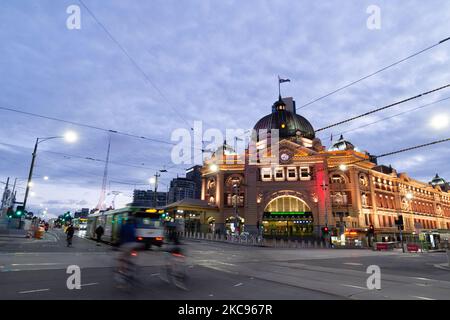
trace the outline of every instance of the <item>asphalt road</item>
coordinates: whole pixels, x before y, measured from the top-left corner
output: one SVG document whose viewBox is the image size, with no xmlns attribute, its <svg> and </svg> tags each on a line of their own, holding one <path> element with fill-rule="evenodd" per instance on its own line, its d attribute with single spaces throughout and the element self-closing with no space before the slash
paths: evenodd
<svg viewBox="0 0 450 320">
<path fill-rule="evenodd" d="M 443 265 L 448 261 L 445 253 L 426 253 L 376 252 L 365 250 L 327 249 L 283 249 L 252 247 L 205 241 L 186 241 L 184 246 L 188 259 L 188 275 L 187 290 L 183 290 L 162 281 L 159 276 L 163 262 L 164 252 L 158 249 L 139 252 L 137 262 L 139 266 L 139 284 L 129 292 L 117 288 L 113 276 L 117 253 L 107 244 L 96 245 L 93 241 L 75 237 L 72 248 L 66 248 L 63 234 L 59 231 L 52 231 L 42 240 L 0 238 L 0 299 L 199 299 L 203 300 L 212 299 L 284 299 L 415 299 L 419 300 L 440 299 L 450 299 L 450 270 Z M 66 285 L 67 277 L 66 269 L 70 264 L 81 267 L 81 290 L 69 290 Z M 367 266 L 377 265 L 381 271 L 381 290 L 371 290 L 367 288 Z"/>
</svg>

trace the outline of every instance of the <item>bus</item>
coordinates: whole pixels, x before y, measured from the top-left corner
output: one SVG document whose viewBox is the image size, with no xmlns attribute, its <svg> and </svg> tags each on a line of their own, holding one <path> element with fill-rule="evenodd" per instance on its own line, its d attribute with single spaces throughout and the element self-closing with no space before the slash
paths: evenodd
<svg viewBox="0 0 450 320">
<path fill-rule="evenodd" d="M 114 210 L 102 211 L 92 214 L 88 216 L 86 237 L 94 239 L 96 238 L 95 230 L 100 225 L 104 228 L 104 233 L 102 239 L 116 246 L 120 241 L 120 231 L 123 223 L 130 218 L 134 218 L 136 229 L 136 241 L 144 244 L 146 249 L 150 248 L 153 244 L 160 247 L 163 243 L 164 237 L 164 232 L 162 215 L 165 210 L 158 210 L 154 208 L 149 208 L 132 206 L 128 206 L 123 208 Z"/>
<path fill-rule="evenodd" d="M 78 230 L 83 231 L 87 229 L 87 223 L 88 219 L 86 218 L 74 218 L 72 221 L 72 222 L 74 229 Z"/>
</svg>

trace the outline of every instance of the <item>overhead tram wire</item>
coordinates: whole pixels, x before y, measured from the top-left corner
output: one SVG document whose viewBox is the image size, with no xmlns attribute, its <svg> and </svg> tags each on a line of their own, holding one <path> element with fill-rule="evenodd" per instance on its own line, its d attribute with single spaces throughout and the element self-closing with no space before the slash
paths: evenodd
<svg viewBox="0 0 450 320">
<path fill-rule="evenodd" d="M 188 122 L 177 110 L 170 102 L 163 92 L 159 88 L 151 79 L 147 74 L 140 66 L 136 61 L 113 35 L 109 31 L 106 27 L 96 16 L 89 7 L 85 4 L 83 0 L 79 0 L 79 2 L 86 10 L 107 35 L 119 48 L 123 53 L 130 61 L 133 65 L 142 75 L 148 84 L 150 84 L 162 98 L 171 108 L 174 113 L 186 124 L 191 131 L 193 130 L 192 126 Z"/>
<path fill-rule="evenodd" d="M 20 110 L 15 108 L 0 106 L 0 110 L 3 110 L 17 113 L 40 118 L 59 122 L 73 125 L 97 130 L 116 134 L 130 137 L 135 138 L 146 140 L 158 143 L 170 145 L 175 145 L 175 143 L 167 141 L 147 137 L 129 133 L 116 130 L 108 129 L 97 126 L 92 125 L 54 117 L 42 115 L 43 114 L 34 113 Z"/>
<path fill-rule="evenodd" d="M 438 88 L 425 92 L 409 98 L 381 107 L 364 113 L 333 124 L 327 126 L 319 129 L 315 130 L 315 132 L 319 132 L 339 125 L 350 122 L 357 119 L 364 117 L 395 106 L 424 96 L 450 87 L 450 84 L 447 84 Z"/>
<path fill-rule="evenodd" d="M 378 155 L 370 155 L 374 158 L 377 159 L 397 154 L 407 152 L 409 151 L 418 149 L 450 141 L 450 138 L 448 138 L 444 139 L 438 140 L 423 144 L 405 148 L 398 150 Z M 326 169 L 329 169 L 338 169 L 340 165 L 349 165 L 370 161 L 369 159 L 359 159 L 361 160 L 357 160 L 346 163 L 340 163 L 339 165 L 332 167 Z M 325 169 L 320 169 L 322 170 L 316 170 L 319 171 L 324 171 Z"/>
<path fill-rule="evenodd" d="M 328 97 L 347 88 L 384 71 L 409 59 L 414 57 L 435 47 L 438 46 L 447 41 L 450 40 L 450 37 L 448 37 L 435 44 L 425 48 L 404 58 L 393 63 L 374 72 L 370 74 L 349 83 L 341 87 L 315 99 L 297 108 L 297 110 L 302 109 L 312 104 Z"/>
<path fill-rule="evenodd" d="M 96 162 L 101 162 L 103 163 L 107 161 L 103 159 L 98 159 L 90 157 L 75 155 L 59 152 L 47 150 L 43 150 L 39 152 L 46 153 L 47 153 L 59 155 L 67 157 Z M 153 170 L 157 170 L 157 168 L 155 167 L 149 167 L 147 166 L 134 164 L 118 162 L 113 161 L 109 161 L 109 163 L 116 165 L 129 167 L 142 169 Z M 28 149 L 30 149 L 28 147 L 19 145 L 1 142 L 0 141 L 0 145 L 2 145 L 19 148 Z M 170 173 L 176 174 L 176 172 L 171 171 L 173 172 L 167 171 Z"/>
<path fill-rule="evenodd" d="M 437 100 L 430 103 L 401 112 L 378 120 L 364 125 L 353 128 L 343 131 L 341 131 L 338 135 L 338 136 L 343 134 L 367 127 L 377 123 L 381 122 L 409 113 L 425 108 L 429 106 L 434 105 L 443 101 L 449 100 L 450 96 L 442 99 Z M 324 136 L 321 136 L 321 139 L 325 139 L 328 137 Z"/>
</svg>

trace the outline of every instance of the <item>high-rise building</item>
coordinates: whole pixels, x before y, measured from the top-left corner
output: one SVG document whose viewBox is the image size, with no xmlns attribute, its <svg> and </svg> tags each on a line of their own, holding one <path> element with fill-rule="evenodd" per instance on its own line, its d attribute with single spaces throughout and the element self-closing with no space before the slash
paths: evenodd
<svg viewBox="0 0 450 320">
<path fill-rule="evenodd" d="M 171 181 L 170 186 L 168 198 L 168 203 L 171 203 L 179 201 L 185 199 L 190 199 L 194 198 L 195 192 L 195 182 L 189 179 L 185 178 L 175 178 Z"/>
<path fill-rule="evenodd" d="M 131 205 L 135 206 L 156 207 L 162 207 L 166 205 L 167 203 L 167 192 L 156 192 L 156 198 L 155 196 L 155 192 L 152 190 L 134 190 L 133 195 L 133 201 Z M 156 199 L 156 204 L 155 201 L 155 197 Z"/>
<path fill-rule="evenodd" d="M 200 165 L 196 165 L 186 170 L 186 178 L 194 182 L 195 184 L 195 190 L 193 198 L 195 199 L 199 199 L 201 198 L 202 178 L 202 174 L 201 169 L 202 171 L 202 166 Z"/>
</svg>

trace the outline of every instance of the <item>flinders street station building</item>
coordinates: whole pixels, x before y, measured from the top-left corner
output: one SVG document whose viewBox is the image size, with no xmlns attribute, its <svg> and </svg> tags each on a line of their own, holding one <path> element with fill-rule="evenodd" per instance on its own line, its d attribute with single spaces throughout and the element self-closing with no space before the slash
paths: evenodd
<svg viewBox="0 0 450 320">
<path fill-rule="evenodd" d="M 291 239 L 320 239 L 328 229 L 330 239 L 337 244 L 357 244 L 366 241 L 368 233 L 373 227 L 375 241 L 398 241 L 400 230 L 395 221 L 401 216 L 403 220 L 403 238 L 423 238 L 432 243 L 446 240 L 450 231 L 450 186 L 444 179 L 430 172 L 430 182 L 417 181 L 405 173 L 397 172 L 394 168 L 379 164 L 369 153 L 361 151 L 342 136 L 332 145 L 327 147 L 316 137 L 314 129 L 308 120 L 297 114 L 293 98 L 280 98 L 273 104 L 271 113 L 260 119 L 255 125 L 254 147 L 247 147 L 244 154 L 237 154 L 222 148 L 204 163 L 202 170 L 202 200 L 184 204 L 185 219 L 196 220 L 202 232 L 239 233 L 259 234 L 266 238 Z M 270 135 L 277 128 L 278 140 Z M 271 145 L 271 140 L 276 141 L 277 145 Z M 266 135 L 258 134 L 265 131 Z"/>
</svg>

